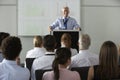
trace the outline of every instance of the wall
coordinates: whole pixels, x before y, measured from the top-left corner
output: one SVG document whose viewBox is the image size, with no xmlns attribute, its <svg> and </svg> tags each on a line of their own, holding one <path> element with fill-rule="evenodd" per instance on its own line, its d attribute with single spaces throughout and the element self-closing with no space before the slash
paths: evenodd
<svg viewBox="0 0 120 80">
<path fill-rule="evenodd" d="M 120 31 L 119 33 L 120 27 L 120 14 L 120 0 L 81 0 L 81 26 L 83 31 L 81 32 L 86 33 L 87 33 L 91 36 L 92 42 L 90 49 L 93 52 L 97 54 L 99 53 L 99 49 L 103 41 L 110 40 L 114 41 L 117 45 L 120 43 L 120 36 L 119 38 Z M 17 35 L 17 24 L 18 26 L 17 19 L 17 0 L 0 0 L 0 31 L 10 32 L 11 35 Z M 25 59 L 26 52 L 33 47 L 32 41 L 33 37 L 23 36 L 25 37 L 19 36 L 21 39 L 23 47 L 20 57 L 23 63 Z"/>
<path fill-rule="evenodd" d="M 119 38 L 120 31 L 119 33 L 120 21 L 119 23 L 120 19 L 120 0 L 82 0 L 81 9 L 81 13 L 82 11 L 81 15 L 82 19 L 81 17 L 82 25 L 81 23 L 83 30 L 83 32 L 90 34 L 90 35 L 92 39 L 92 43 L 90 49 L 93 52 L 98 54 L 99 52 L 100 47 L 103 42 L 107 40 L 111 40 L 115 42 L 117 45 L 120 44 L 120 36 Z"/>
</svg>

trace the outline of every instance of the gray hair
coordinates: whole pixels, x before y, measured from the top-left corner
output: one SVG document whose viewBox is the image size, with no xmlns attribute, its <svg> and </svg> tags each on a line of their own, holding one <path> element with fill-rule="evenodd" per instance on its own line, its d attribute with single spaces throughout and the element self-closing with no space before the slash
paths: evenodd
<svg viewBox="0 0 120 80">
<path fill-rule="evenodd" d="M 79 49 L 88 49 L 91 43 L 91 40 L 88 34 L 81 34 L 79 38 Z"/>
</svg>

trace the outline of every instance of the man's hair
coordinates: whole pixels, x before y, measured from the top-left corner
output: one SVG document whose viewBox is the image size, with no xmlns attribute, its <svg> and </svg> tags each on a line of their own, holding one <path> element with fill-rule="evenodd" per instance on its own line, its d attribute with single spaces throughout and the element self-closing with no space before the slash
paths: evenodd
<svg viewBox="0 0 120 80">
<path fill-rule="evenodd" d="M 33 40 L 33 43 L 35 47 L 41 47 L 43 42 L 41 41 L 43 41 L 41 36 L 35 36 Z"/>
<path fill-rule="evenodd" d="M 82 49 L 88 49 L 91 43 L 91 40 L 88 34 L 81 34 L 80 38 L 79 39 L 79 48 Z"/>
<path fill-rule="evenodd" d="M 9 60 L 15 60 L 16 58 L 17 57 L 18 57 L 22 48 L 21 42 L 19 38 L 17 37 L 11 36 L 6 38 L 5 38 L 3 42 L 2 43 L 2 52 L 4 57 Z"/>
<path fill-rule="evenodd" d="M 56 42 L 55 37 L 51 35 L 46 35 L 43 40 L 43 45 L 45 49 L 46 47 L 47 52 L 49 50 L 54 50 Z"/>
<path fill-rule="evenodd" d="M 0 46 L 1 46 L 3 39 L 4 39 L 9 36 L 10 36 L 10 34 L 5 32 L 0 32 Z"/>
</svg>

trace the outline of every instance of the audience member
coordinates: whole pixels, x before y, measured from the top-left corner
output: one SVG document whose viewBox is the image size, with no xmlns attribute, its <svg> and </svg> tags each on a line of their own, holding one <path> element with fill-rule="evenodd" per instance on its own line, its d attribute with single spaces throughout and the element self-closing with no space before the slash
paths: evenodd
<svg viewBox="0 0 120 80">
<path fill-rule="evenodd" d="M 41 36 L 35 36 L 33 40 L 34 48 L 34 49 L 29 50 L 27 53 L 26 58 L 37 58 L 43 56 L 46 51 L 43 47 L 43 41 Z"/>
<path fill-rule="evenodd" d="M 72 62 L 70 66 L 71 67 L 82 67 L 89 66 L 98 65 L 99 63 L 99 59 L 98 55 L 94 54 L 89 51 L 89 47 L 91 43 L 91 40 L 88 34 L 81 34 L 81 36 L 79 38 L 79 43 L 78 41 L 79 45 L 79 54 L 76 55 L 72 57 Z"/>
<path fill-rule="evenodd" d="M 33 80 L 37 80 L 35 78 L 35 70 L 41 69 L 45 70 L 46 69 L 52 69 L 52 63 L 55 57 L 55 52 L 54 51 L 56 43 L 55 37 L 51 35 L 47 35 L 44 37 L 43 44 L 43 45 L 47 52 L 45 52 L 45 55 L 41 57 L 35 59 L 32 66 L 32 73 L 31 71 L 32 75 L 31 79 Z"/>
<path fill-rule="evenodd" d="M 22 48 L 21 42 L 19 38 L 17 37 L 7 37 L 7 39 L 6 37 L 2 43 L 2 52 L 5 59 L 0 63 L 0 80 L 29 80 L 30 74 L 28 69 L 24 68 L 20 67 L 22 66 L 17 65 L 16 58 L 18 58 L 20 54 L 20 52 Z"/>
<path fill-rule="evenodd" d="M 64 33 L 61 38 L 61 47 L 65 47 L 70 48 L 72 55 L 73 56 L 77 54 L 77 50 L 72 48 L 71 47 L 71 42 L 72 44 L 71 39 L 71 35 L 68 33 Z"/>
<path fill-rule="evenodd" d="M 43 80 L 80 80 L 80 78 L 79 73 L 75 71 L 71 71 L 67 69 L 68 66 L 71 62 L 71 51 L 67 48 L 59 48 L 61 49 L 57 49 L 55 56 L 55 58 L 52 65 L 53 71 L 45 72 L 43 75 Z"/>
<path fill-rule="evenodd" d="M 4 39 L 9 36 L 11 35 L 9 33 L 1 32 L 0 33 L 0 62 L 2 62 L 3 58 L 1 46 L 3 39 Z"/>
<path fill-rule="evenodd" d="M 118 51 L 116 45 L 111 41 L 107 41 L 105 42 L 104 42 L 102 46 L 101 46 L 99 58 L 99 65 L 97 66 L 90 67 L 88 75 L 88 80 L 116 80 L 120 79 L 120 77 L 117 77 L 120 75 L 119 71 L 120 72 L 118 64 Z"/>
</svg>

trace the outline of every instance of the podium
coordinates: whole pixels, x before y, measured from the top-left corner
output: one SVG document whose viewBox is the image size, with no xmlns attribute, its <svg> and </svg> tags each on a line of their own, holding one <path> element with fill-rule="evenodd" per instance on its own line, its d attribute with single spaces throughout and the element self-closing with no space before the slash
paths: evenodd
<svg viewBox="0 0 120 80">
<path fill-rule="evenodd" d="M 72 44 L 71 45 L 72 48 L 76 48 L 77 50 L 78 51 L 79 51 L 78 42 L 80 31 L 76 30 L 54 30 L 50 32 L 50 34 L 55 36 L 57 44 L 56 47 L 56 49 L 61 47 L 61 37 L 63 33 L 69 33 L 70 34 L 72 39 L 71 40 Z"/>
</svg>

